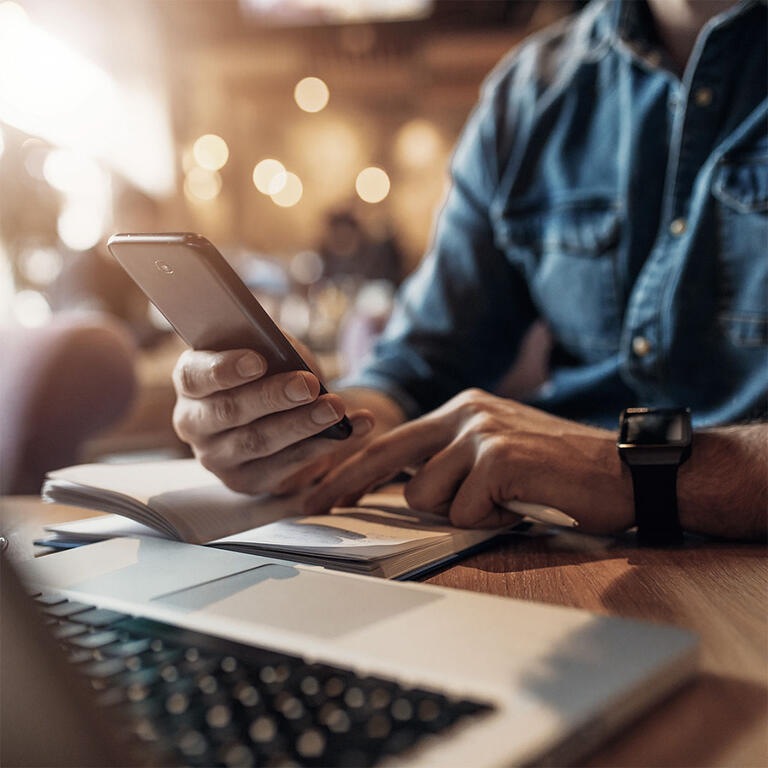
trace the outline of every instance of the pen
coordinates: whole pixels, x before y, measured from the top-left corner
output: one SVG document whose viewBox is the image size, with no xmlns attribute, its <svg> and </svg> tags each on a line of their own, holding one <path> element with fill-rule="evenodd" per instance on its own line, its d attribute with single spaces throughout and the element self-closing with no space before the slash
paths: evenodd
<svg viewBox="0 0 768 768">
<path fill-rule="evenodd" d="M 560 510 L 551 506 L 530 502 L 515 500 L 499 502 L 499 505 L 510 511 L 524 516 L 534 521 L 549 525 L 555 525 L 568 528 L 578 528 L 578 521 Z M 417 471 L 417 467 L 413 466 L 403 467 L 403 472 L 409 476 L 413 476 Z"/>
<path fill-rule="evenodd" d="M 520 514 L 530 519 L 544 524 L 561 526 L 568 528 L 574 528 L 578 527 L 578 521 L 560 510 L 550 506 L 536 503 L 514 500 L 510 500 L 500 503 L 504 508 L 515 513 Z"/>
</svg>

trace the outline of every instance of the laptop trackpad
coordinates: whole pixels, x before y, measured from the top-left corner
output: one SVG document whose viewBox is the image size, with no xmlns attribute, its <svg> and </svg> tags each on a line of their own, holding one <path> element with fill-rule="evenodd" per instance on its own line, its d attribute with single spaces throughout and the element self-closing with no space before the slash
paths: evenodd
<svg viewBox="0 0 768 768">
<path fill-rule="evenodd" d="M 280 629 L 326 638 L 336 637 L 441 599 L 443 595 L 399 588 L 395 585 L 370 579 L 361 580 L 324 572 L 301 570 L 288 566 L 269 564 L 156 597 L 153 601 L 187 612 L 201 612 L 207 615 L 250 621 Z"/>
</svg>

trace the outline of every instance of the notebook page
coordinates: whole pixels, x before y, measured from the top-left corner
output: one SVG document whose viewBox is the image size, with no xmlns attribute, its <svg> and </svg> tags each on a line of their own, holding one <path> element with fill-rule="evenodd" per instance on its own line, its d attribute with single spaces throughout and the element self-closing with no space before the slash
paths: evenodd
<svg viewBox="0 0 768 768">
<path fill-rule="evenodd" d="M 248 530 L 211 542 L 216 545 L 255 545 L 263 552 L 302 553 L 335 558 L 370 560 L 415 550 L 440 540 L 451 540 L 457 530 L 445 524 L 444 519 L 407 510 L 377 508 L 369 502 L 365 507 L 334 508 L 330 514 L 287 518 L 256 529 Z"/>
<path fill-rule="evenodd" d="M 70 502 L 107 511 L 115 511 L 152 526 L 157 515 L 166 521 L 178 539 L 191 543 L 203 543 L 243 530 L 266 524 L 301 511 L 301 500 L 296 497 L 276 498 L 268 495 L 258 496 L 237 493 L 224 486 L 216 476 L 206 470 L 195 459 L 182 459 L 124 464 L 85 464 L 54 471 L 48 474 L 48 487 L 57 483 L 68 488 Z M 118 496 L 123 496 L 128 503 L 114 504 Z M 76 486 L 78 499 L 71 495 Z M 49 492 L 48 496 L 57 501 L 54 493 Z M 98 503 L 108 499 L 110 504 Z"/>
</svg>

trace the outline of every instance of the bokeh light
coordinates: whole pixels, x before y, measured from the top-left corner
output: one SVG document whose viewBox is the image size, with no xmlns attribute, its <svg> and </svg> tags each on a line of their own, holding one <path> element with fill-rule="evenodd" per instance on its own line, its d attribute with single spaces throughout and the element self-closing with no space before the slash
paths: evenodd
<svg viewBox="0 0 768 768">
<path fill-rule="evenodd" d="M 289 333 L 299 338 L 306 338 L 310 330 L 312 322 L 312 318 L 310 306 L 305 298 L 298 294 L 293 293 L 285 296 L 279 307 L 278 321 L 280 326 Z"/>
<path fill-rule="evenodd" d="M 394 154 L 397 161 L 401 166 L 411 169 L 422 169 L 435 163 L 441 161 L 444 149 L 442 137 L 434 124 L 426 119 L 414 119 L 402 126 L 396 135 L 394 145 Z"/>
<path fill-rule="evenodd" d="M 218 171 L 225 165 L 229 157 L 229 149 L 224 139 L 215 134 L 206 134 L 201 136 L 194 142 L 193 149 L 193 155 L 196 162 L 201 168 L 212 171 Z"/>
<path fill-rule="evenodd" d="M 270 196 L 274 203 L 281 207 L 291 207 L 297 204 L 300 200 L 303 194 L 303 186 L 301 181 L 297 175 L 291 172 L 286 172 L 285 177 L 285 183 L 280 191 L 271 194 Z"/>
<path fill-rule="evenodd" d="M 71 200 L 65 204 L 57 220 L 57 233 L 62 242 L 70 249 L 78 251 L 88 250 L 96 245 L 102 236 L 104 223 L 103 212 L 98 206 L 94 206 L 88 198 Z"/>
<path fill-rule="evenodd" d="M 255 165 L 252 176 L 255 187 L 261 192 L 266 195 L 271 195 L 279 193 L 285 186 L 287 179 L 287 173 L 283 164 L 278 160 L 271 158 L 266 158 Z"/>
<path fill-rule="evenodd" d="M 192 202 L 204 201 L 206 202 L 215 199 L 220 193 L 222 186 L 222 181 L 218 172 L 208 170 L 198 167 L 194 167 L 186 174 L 184 185 L 184 192 L 187 198 Z"/>
<path fill-rule="evenodd" d="M 43 162 L 42 172 L 44 178 L 51 186 L 60 191 L 72 195 L 98 197 L 104 194 L 109 181 L 106 175 L 95 161 L 84 155 L 73 151 L 61 149 L 56 149 L 47 153 Z"/>
<path fill-rule="evenodd" d="M 365 169 L 358 174 L 355 185 L 357 193 L 362 200 L 369 203 L 376 203 L 380 202 L 387 197 L 390 189 L 390 180 L 384 169 L 372 166 Z"/>
<path fill-rule="evenodd" d="M 329 100 L 330 93 L 328 87 L 324 81 L 316 77 L 305 77 L 296 84 L 294 91 L 294 98 L 297 104 L 302 110 L 312 113 L 318 112 L 325 108 Z"/>
<path fill-rule="evenodd" d="M 52 283 L 61 272 L 63 265 L 63 258 L 61 252 L 55 248 L 34 247 L 25 250 L 20 254 L 18 264 L 21 274 L 30 282 L 39 286 L 46 286 Z"/>
<path fill-rule="evenodd" d="M 324 265 L 321 255 L 315 251 L 305 250 L 296 253 L 289 263 L 289 272 L 292 278 L 302 285 L 311 285 L 317 282 L 322 277 L 324 270 Z"/>
<path fill-rule="evenodd" d="M 21 290 L 13 298 L 13 314 L 18 323 L 26 327 L 39 327 L 44 325 L 50 320 L 52 312 L 50 307 L 44 296 L 37 291 L 31 290 Z"/>
</svg>

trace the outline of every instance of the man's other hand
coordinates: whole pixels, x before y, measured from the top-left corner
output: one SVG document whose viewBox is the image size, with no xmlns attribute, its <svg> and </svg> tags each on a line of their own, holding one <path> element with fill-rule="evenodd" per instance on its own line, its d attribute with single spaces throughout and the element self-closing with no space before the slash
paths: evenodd
<svg viewBox="0 0 768 768">
<path fill-rule="evenodd" d="M 562 419 L 513 401 L 473 389 L 467 390 L 429 414 L 399 427 L 372 441 L 358 453 L 333 469 L 307 497 L 305 511 L 310 514 L 323 512 L 335 504 L 351 505 L 365 492 L 406 468 L 418 468 L 405 488 L 406 498 L 411 507 L 446 515 L 458 527 L 496 527 L 520 518 L 502 508 L 503 501 L 516 500 L 539 503 L 559 508 L 576 519 L 583 531 L 610 533 L 624 530 L 633 523 L 632 486 L 618 459 L 615 433 Z"/>
</svg>

